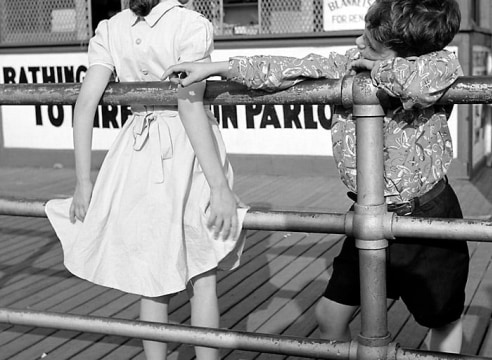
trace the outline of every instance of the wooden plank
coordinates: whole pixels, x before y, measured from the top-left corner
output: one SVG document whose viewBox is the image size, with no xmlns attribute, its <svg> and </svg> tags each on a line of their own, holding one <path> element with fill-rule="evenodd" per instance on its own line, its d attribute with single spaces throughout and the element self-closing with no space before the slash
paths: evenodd
<svg viewBox="0 0 492 360">
<path fill-rule="evenodd" d="M 492 243 L 479 243 L 475 263 L 480 262 L 481 269 L 471 269 L 470 276 L 473 278 L 480 274 L 479 284 L 476 289 L 467 308 L 464 318 L 464 334 L 463 353 L 468 354 L 479 354 L 481 342 L 486 335 L 491 315 L 492 305 L 490 297 L 490 290 L 492 287 L 492 268 L 490 265 L 492 250 Z"/>
<path fill-rule="evenodd" d="M 117 351 L 118 346 L 128 340 L 122 338 L 117 341 L 115 339 L 111 339 L 109 342 L 107 337 L 98 338 L 98 341 L 106 345 L 98 345 L 101 351 L 106 352 L 112 350 Z M 256 243 L 261 243 L 267 233 L 263 232 L 253 232 L 254 237 L 256 234 Z M 80 352 L 80 356 L 86 356 L 86 358 L 92 358 L 92 352 L 93 350 L 89 347 Z M 250 248 L 254 250 L 255 246 L 255 241 L 249 241 L 249 238 L 247 243 L 250 250 Z M 255 250 L 259 253 L 261 253 L 262 249 Z M 189 317 L 188 311 L 186 311 L 186 316 Z M 136 313 L 131 316 L 136 318 Z M 120 318 L 122 314 L 118 314 Z M 175 303 L 173 300 L 171 304 Z M 181 307 L 179 304 L 176 306 Z M 227 278 L 227 276 L 224 277 Z"/>
<path fill-rule="evenodd" d="M 492 358 L 492 320 L 489 319 L 489 323 L 487 329 L 487 331 L 483 339 L 480 350 L 478 354 L 479 356 L 490 357 Z"/>
</svg>

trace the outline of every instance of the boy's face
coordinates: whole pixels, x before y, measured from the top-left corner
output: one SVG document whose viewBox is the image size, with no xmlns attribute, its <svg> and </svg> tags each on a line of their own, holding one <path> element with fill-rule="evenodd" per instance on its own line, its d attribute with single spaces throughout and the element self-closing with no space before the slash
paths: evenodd
<svg viewBox="0 0 492 360">
<path fill-rule="evenodd" d="M 363 58 L 369 60 L 382 60 L 395 57 L 397 56 L 396 52 L 386 47 L 381 43 L 375 40 L 372 36 L 370 32 L 366 28 L 362 36 L 358 37 L 355 42 Z"/>
</svg>

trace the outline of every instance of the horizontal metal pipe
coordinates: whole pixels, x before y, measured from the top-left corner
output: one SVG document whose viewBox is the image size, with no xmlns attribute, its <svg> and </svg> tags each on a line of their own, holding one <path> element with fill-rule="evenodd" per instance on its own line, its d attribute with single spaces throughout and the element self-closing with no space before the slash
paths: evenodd
<svg viewBox="0 0 492 360">
<path fill-rule="evenodd" d="M 0 322 L 9 324 L 104 334 L 165 342 L 174 342 L 202 346 L 240 350 L 328 359 L 355 360 L 358 346 L 357 342 L 337 342 L 278 335 L 251 333 L 220 329 L 204 328 L 173 324 L 163 324 L 131 320 L 46 312 L 41 311 L 0 308 Z M 449 360 L 490 360 L 490 358 L 458 354 L 454 354 L 399 348 L 392 343 L 387 346 L 395 352 L 395 360 L 434 360 L 438 359 Z"/>
<path fill-rule="evenodd" d="M 392 224 L 392 234 L 396 237 L 405 237 L 428 238 L 447 240 L 464 240 L 488 242 L 492 242 L 492 221 L 461 219 L 455 219 L 423 218 L 404 216 L 394 216 Z"/>
<path fill-rule="evenodd" d="M 445 353 L 428 351 L 411 349 L 401 348 L 396 348 L 396 360 L 435 360 L 439 359 L 446 360 L 489 360 L 492 358 L 461 354 Z"/>
<path fill-rule="evenodd" d="M 253 230 L 285 231 L 319 233 L 344 234 L 353 235 L 353 212 L 341 213 L 325 213 L 282 211 L 263 211 L 251 209 L 246 215 L 243 228 Z M 450 219 L 424 218 L 393 216 L 385 219 L 391 219 L 389 224 L 385 226 L 387 238 L 398 237 L 415 237 L 441 239 L 492 242 L 492 221 L 461 219 Z M 44 209 L 47 199 L 21 199 L 13 197 L 1 197 L 0 202 L 0 215 L 6 215 L 36 217 L 47 217 Z"/>
<path fill-rule="evenodd" d="M 342 234 L 346 234 L 346 222 L 350 222 L 353 215 L 352 213 L 343 214 L 329 213 L 300 212 L 280 211 L 268 211 L 250 210 L 246 215 L 244 222 L 244 228 L 254 230 L 286 231 L 303 232 L 323 233 Z"/>
<path fill-rule="evenodd" d="M 352 86 L 352 76 L 348 76 L 342 79 L 331 79 L 309 80 L 300 83 L 288 89 L 272 93 L 259 90 L 250 90 L 239 84 L 227 81 L 208 81 L 204 99 L 206 103 L 217 105 L 261 104 L 325 104 L 350 106 L 353 101 L 350 91 L 342 94 L 342 89 Z M 48 84 L 0 84 L 0 105 L 22 105 L 75 104 L 80 88 L 80 83 Z M 129 105 L 133 104 L 152 105 L 173 105 L 177 104 L 176 93 L 176 86 L 167 82 L 143 82 L 109 83 L 100 103 L 108 105 Z M 439 101 L 440 104 L 455 104 L 492 103 L 492 76 L 465 76 L 459 78 L 446 92 Z"/>
<path fill-rule="evenodd" d="M 207 87 L 204 96 L 205 103 L 217 105 L 262 104 L 329 104 L 338 105 L 342 103 L 341 79 L 324 79 L 316 81 L 307 81 L 285 90 L 272 93 L 256 90 L 248 90 L 245 86 L 231 82 L 223 81 L 207 81 Z M 0 84 L 0 105 L 22 105 L 75 104 L 81 85 L 77 83 L 63 84 Z M 129 105 L 133 104 L 148 105 L 177 105 L 176 86 L 168 82 L 129 82 L 125 83 L 109 83 L 100 102 L 106 105 Z"/>
<path fill-rule="evenodd" d="M 45 209 L 45 205 L 48 200 L 36 199 L 25 199 L 13 197 L 2 197 L 0 200 L 0 215 L 22 216 L 33 217 L 46 217 Z"/>
<path fill-rule="evenodd" d="M 313 339 L 234 331 L 208 328 L 204 328 L 173 324 L 166 324 L 120 319 L 45 312 L 29 310 L 23 310 L 0 308 L 0 322 L 10 324 L 69 330 L 127 337 L 166 342 L 174 342 L 211 347 L 243 350 L 327 359 L 354 359 L 356 343 L 347 342 L 343 343 Z"/>
<path fill-rule="evenodd" d="M 246 215 L 243 228 L 253 230 L 286 231 L 322 233 L 345 234 L 346 221 L 350 221 L 352 214 L 318 213 L 305 212 L 273 211 L 268 211 L 250 210 Z M 4 197 L 0 199 L 0 215 L 26 216 L 29 217 L 46 217 L 45 208 L 46 200 L 27 200 L 10 197 Z"/>
<path fill-rule="evenodd" d="M 438 104 L 473 104 L 475 103 L 488 104 L 492 103 L 492 76 L 464 76 L 457 79 L 454 84 L 450 87 L 440 99 Z"/>
</svg>

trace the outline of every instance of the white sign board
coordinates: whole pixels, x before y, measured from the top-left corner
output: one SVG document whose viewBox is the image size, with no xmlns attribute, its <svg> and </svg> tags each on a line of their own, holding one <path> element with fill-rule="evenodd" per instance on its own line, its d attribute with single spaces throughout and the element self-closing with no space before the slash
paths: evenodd
<svg viewBox="0 0 492 360">
<path fill-rule="evenodd" d="M 332 31 L 361 30 L 365 28 L 365 21 L 364 19 L 368 9 L 375 0 L 323 0 L 323 27 L 324 31 Z"/>
<path fill-rule="evenodd" d="M 289 106 L 250 105 L 246 106 L 213 107 L 228 151 L 233 154 L 303 155 L 322 156 L 332 155 L 331 132 L 331 113 L 329 105 L 295 105 Z M 72 106 L 43 105 L 41 106 L 2 106 L 1 111 L 3 142 L 5 148 L 41 149 L 72 149 Z M 87 54 L 73 53 L 21 54 L 9 54 L 0 56 L 0 83 L 56 83 L 79 82 L 83 80 L 87 69 Z M 130 115 L 129 107 L 100 106 L 95 121 L 93 141 L 93 150 L 107 150 L 121 127 Z M 223 49 L 216 49 L 213 54 L 213 61 L 226 60 L 233 56 L 246 55 L 277 55 L 303 57 L 311 53 L 316 53 L 327 57 L 331 52 L 345 53 L 351 46 L 327 47 L 302 47 Z M 449 122 L 454 144 L 457 144 L 457 118 L 455 110 Z"/>
</svg>

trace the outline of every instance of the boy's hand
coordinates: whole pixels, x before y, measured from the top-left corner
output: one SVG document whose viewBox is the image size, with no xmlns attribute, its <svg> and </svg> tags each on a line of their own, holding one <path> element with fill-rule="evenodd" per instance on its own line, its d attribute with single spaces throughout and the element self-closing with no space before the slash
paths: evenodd
<svg viewBox="0 0 492 360">
<path fill-rule="evenodd" d="M 355 70 L 357 72 L 366 71 L 370 71 L 374 68 L 376 61 L 372 60 L 364 59 L 359 59 L 351 62 L 350 67 L 351 70 Z"/>
<path fill-rule="evenodd" d="M 210 201 L 210 209 L 207 226 L 213 230 L 213 234 L 216 239 L 219 238 L 226 239 L 231 235 L 236 234 L 238 226 L 237 209 L 237 200 L 233 192 L 228 188 L 225 187 L 217 190 L 212 190 Z"/>
<path fill-rule="evenodd" d="M 162 76 L 160 80 L 164 80 L 169 77 L 169 80 L 173 83 L 182 85 L 184 87 L 194 83 L 200 82 L 208 78 L 210 74 L 207 70 L 207 63 L 201 63 L 185 62 L 169 67 Z"/>
<path fill-rule="evenodd" d="M 71 223 L 75 223 L 77 219 L 82 222 L 84 221 L 91 198 L 92 194 L 93 186 L 92 182 L 89 181 L 82 184 L 77 184 L 75 190 L 71 206 L 70 205 L 69 215 Z"/>
</svg>

